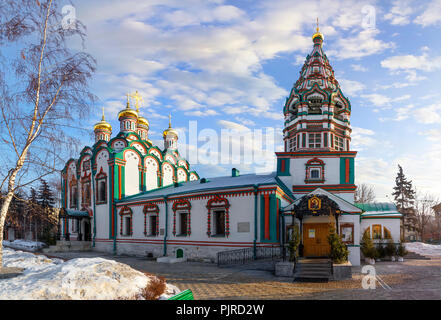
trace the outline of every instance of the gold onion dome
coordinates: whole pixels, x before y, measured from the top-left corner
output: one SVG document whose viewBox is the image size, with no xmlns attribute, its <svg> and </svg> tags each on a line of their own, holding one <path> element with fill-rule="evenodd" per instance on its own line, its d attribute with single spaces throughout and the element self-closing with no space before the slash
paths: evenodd
<svg viewBox="0 0 441 320">
<path fill-rule="evenodd" d="M 149 121 L 145 118 L 141 116 L 139 116 L 138 119 L 138 123 L 139 125 L 143 125 L 149 127 Z"/>
<path fill-rule="evenodd" d="M 118 120 L 119 120 L 123 117 L 134 117 L 137 119 L 138 119 L 138 115 L 137 111 L 130 108 L 129 98 L 129 94 L 127 94 L 127 104 L 125 109 L 121 110 L 118 114 Z"/>
<path fill-rule="evenodd" d="M 324 38 L 323 34 L 319 32 L 318 17 L 317 19 L 317 23 L 316 32 L 313 34 L 312 39 L 313 40 L 318 37 L 320 37 L 323 41 L 324 39 Z"/>
<path fill-rule="evenodd" d="M 104 107 L 103 109 L 102 120 L 94 125 L 94 131 L 97 130 L 107 130 L 111 132 L 112 130 L 112 129 L 111 125 L 107 122 L 105 120 L 104 111 Z"/>
<path fill-rule="evenodd" d="M 171 127 L 171 115 L 169 115 L 169 128 L 165 130 L 164 129 L 163 136 L 165 137 L 170 134 L 175 134 L 173 135 L 178 136 L 178 132 Z"/>
</svg>

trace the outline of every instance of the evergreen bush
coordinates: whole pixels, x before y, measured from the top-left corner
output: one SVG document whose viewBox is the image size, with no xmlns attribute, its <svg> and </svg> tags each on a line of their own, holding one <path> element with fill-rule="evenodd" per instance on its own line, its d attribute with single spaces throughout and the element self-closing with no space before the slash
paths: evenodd
<svg viewBox="0 0 441 320">
<path fill-rule="evenodd" d="M 397 255 L 400 257 L 404 257 L 407 253 L 408 255 L 408 251 L 405 248 L 405 247 L 402 242 L 400 242 L 397 248 Z"/>
<path fill-rule="evenodd" d="M 293 262 L 295 261 L 297 256 L 297 252 L 300 242 L 300 234 L 298 225 L 294 225 L 292 233 L 292 237 L 288 245 L 289 257 L 289 261 Z"/>
<path fill-rule="evenodd" d="M 379 259 L 384 259 L 386 256 L 386 252 L 385 247 L 381 241 L 379 241 L 376 246 L 376 252 L 377 250 L 376 258 Z"/>
<path fill-rule="evenodd" d="M 377 254 L 377 251 L 372 240 L 367 232 L 365 232 L 362 238 L 361 245 L 361 250 L 365 258 L 376 258 Z"/>
<path fill-rule="evenodd" d="M 330 245 L 331 249 L 331 253 L 330 255 L 333 262 L 338 264 L 341 263 L 347 262 L 348 260 L 349 251 L 347 247 L 343 242 L 341 238 L 336 232 L 335 227 L 331 226 L 329 235 L 328 236 L 328 241 Z"/>
<path fill-rule="evenodd" d="M 386 254 L 386 256 L 391 257 L 395 256 L 396 254 L 396 247 L 394 243 L 392 238 L 388 238 L 388 241 L 385 248 Z"/>
</svg>

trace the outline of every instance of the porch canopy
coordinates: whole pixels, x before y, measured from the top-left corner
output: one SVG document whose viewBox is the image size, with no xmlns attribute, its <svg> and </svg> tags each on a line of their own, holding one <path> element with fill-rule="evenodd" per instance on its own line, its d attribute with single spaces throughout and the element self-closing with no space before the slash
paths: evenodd
<svg viewBox="0 0 441 320">
<path fill-rule="evenodd" d="M 361 214 L 362 210 L 349 202 L 327 191 L 320 188 L 318 188 L 313 191 L 306 195 L 305 195 L 281 210 L 286 213 L 291 212 L 298 218 L 301 219 L 306 215 L 316 216 L 321 215 L 333 215 L 337 216 L 343 213 Z"/>
<path fill-rule="evenodd" d="M 77 218 L 90 218 L 90 215 L 88 211 L 75 210 L 71 209 L 61 208 L 60 213 L 60 217 Z"/>
</svg>

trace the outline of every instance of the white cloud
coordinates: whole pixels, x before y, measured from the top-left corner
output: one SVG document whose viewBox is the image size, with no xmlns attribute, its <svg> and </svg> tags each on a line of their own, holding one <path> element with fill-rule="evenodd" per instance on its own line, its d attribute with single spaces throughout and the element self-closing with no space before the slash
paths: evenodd
<svg viewBox="0 0 441 320">
<path fill-rule="evenodd" d="M 341 86 L 342 92 L 347 95 L 352 96 L 350 95 L 355 95 L 356 93 L 365 89 L 365 85 L 360 82 L 353 80 L 343 79 L 339 79 L 338 81 Z"/>
<path fill-rule="evenodd" d="M 427 27 L 427 26 L 439 24 L 441 21 L 441 2 L 437 0 L 433 0 L 427 5 L 425 5 L 425 9 L 423 13 L 415 18 L 414 22 L 423 26 L 423 27 Z"/>
<path fill-rule="evenodd" d="M 441 122 L 441 104 L 437 103 L 426 107 L 422 107 L 417 109 L 414 111 L 414 115 L 416 120 L 417 121 L 424 124 L 440 124 Z"/>
<path fill-rule="evenodd" d="M 431 129 L 427 130 L 418 132 L 419 135 L 426 136 L 426 138 L 428 141 L 435 142 L 440 142 L 441 144 L 441 129 Z"/>
<path fill-rule="evenodd" d="M 441 68 L 441 56 L 429 56 L 425 50 L 422 55 L 418 56 L 412 55 L 407 55 L 393 56 L 381 61 L 381 66 L 388 69 L 393 71 L 398 70 L 416 70 L 427 71 L 429 72 Z"/>
<path fill-rule="evenodd" d="M 401 96 L 393 98 L 391 97 L 379 94 L 366 94 L 360 96 L 370 101 L 374 106 L 386 108 L 391 106 L 393 104 L 392 103 L 401 101 L 409 99 L 411 96 L 408 94 Z"/>
<path fill-rule="evenodd" d="M 412 1 L 405 1 L 401 0 L 399 1 L 394 1 L 392 7 L 389 12 L 383 17 L 387 20 L 393 25 L 406 25 L 410 23 L 410 16 L 413 12 L 414 11 L 412 7 Z"/>
<path fill-rule="evenodd" d="M 346 38 L 340 37 L 336 42 L 334 46 L 336 49 L 328 50 L 328 55 L 334 57 L 339 60 L 352 58 L 359 59 L 363 57 L 371 55 L 380 53 L 387 49 L 395 48 L 395 43 L 388 43 L 376 38 L 380 31 L 376 29 L 364 29 L 356 35 L 352 35 Z"/>
<path fill-rule="evenodd" d="M 365 72 L 369 70 L 368 69 L 360 64 L 351 64 L 351 68 L 355 71 Z"/>
</svg>

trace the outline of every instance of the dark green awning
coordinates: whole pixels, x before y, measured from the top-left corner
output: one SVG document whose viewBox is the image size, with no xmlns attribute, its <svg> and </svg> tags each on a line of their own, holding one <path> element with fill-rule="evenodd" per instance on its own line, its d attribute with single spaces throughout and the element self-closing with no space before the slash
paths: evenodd
<svg viewBox="0 0 441 320">
<path fill-rule="evenodd" d="M 63 216 L 74 217 L 90 217 L 88 212 L 87 211 L 83 211 L 70 209 L 63 208 L 61 211 L 61 215 Z"/>
</svg>

